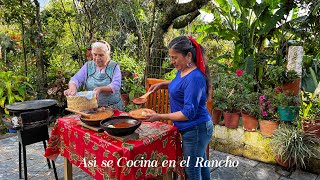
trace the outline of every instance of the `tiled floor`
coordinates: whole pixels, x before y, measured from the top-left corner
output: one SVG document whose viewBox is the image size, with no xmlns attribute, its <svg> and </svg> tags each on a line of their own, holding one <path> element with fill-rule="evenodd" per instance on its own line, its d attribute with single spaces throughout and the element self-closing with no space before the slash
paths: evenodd
<svg viewBox="0 0 320 180">
<path fill-rule="evenodd" d="M 225 167 L 225 163 L 221 163 L 219 167 L 215 167 L 216 164 L 210 164 L 211 175 L 211 179 L 225 180 L 240 179 L 252 179 L 273 180 L 277 179 L 282 180 L 290 179 L 305 180 L 320 180 L 320 176 L 318 175 L 302 171 L 289 172 L 276 165 L 271 165 L 248 159 L 212 150 L 210 150 L 210 160 L 226 160 L 229 155 L 229 162 L 239 162 L 238 167 Z M 18 141 L 16 136 L 13 136 L 0 140 L 0 180 L 8 180 L 19 179 L 18 164 Z M 46 163 L 46 160 L 43 156 L 44 152 L 43 143 L 37 143 L 32 145 L 27 146 L 28 179 L 41 180 L 49 180 L 54 179 L 54 174 L 52 169 L 49 170 Z M 80 169 L 73 167 L 73 179 L 78 180 L 87 180 L 94 179 Z M 63 159 L 60 155 L 56 161 L 56 166 L 59 179 L 63 179 Z"/>
</svg>

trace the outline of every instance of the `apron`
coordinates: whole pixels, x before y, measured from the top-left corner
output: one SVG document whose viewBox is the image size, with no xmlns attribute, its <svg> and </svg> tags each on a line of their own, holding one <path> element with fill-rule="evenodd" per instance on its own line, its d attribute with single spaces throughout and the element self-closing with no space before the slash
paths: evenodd
<svg viewBox="0 0 320 180">
<path fill-rule="evenodd" d="M 96 66 L 94 62 L 92 61 L 88 62 L 87 71 L 88 72 L 87 77 L 85 84 L 85 90 L 90 91 L 97 87 L 106 86 L 110 84 L 111 83 L 115 68 L 118 64 L 115 62 L 110 60 L 106 68 L 105 67 L 105 72 L 102 72 L 96 71 Z M 103 93 L 102 91 L 99 95 L 99 99 L 98 106 L 101 107 L 101 106 L 110 107 L 123 111 L 124 109 L 124 105 L 121 98 L 120 92 L 112 93 Z"/>
</svg>

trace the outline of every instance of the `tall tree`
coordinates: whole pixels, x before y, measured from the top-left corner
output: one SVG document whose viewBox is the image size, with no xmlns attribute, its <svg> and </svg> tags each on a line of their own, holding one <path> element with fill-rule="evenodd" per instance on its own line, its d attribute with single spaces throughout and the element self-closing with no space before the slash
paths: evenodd
<svg viewBox="0 0 320 180">
<path fill-rule="evenodd" d="M 168 31 L 169 27 L 172 26 L 177 29 L 182 28 L 186 26 L 192 22 L 200 14 L 199 9 L 205 5 L 210 1 L 208 0 L 193 0 L 187 3 L 182 4 L 175 0 L 155 0 L 154 3 L 156 16 L 155 17 L 155 22 L 154 29 L 150 35 L 151 39 L 148 45 L 148 49 L 151 49 L 147 56 L 147 60 L 150 68 L 146 72 L 158 71 L 160 70 L 153 67 L 159 68 L 158 64 L 162 65 L 164 60 L 165 60 L 164 55 L 160 50 L 166 49 L 164 43 L 164 36 Z"/>
<path fill-rule="evenodd" d="M 4 11 L 3 16 L 7 24 L 14 23 L 19 24 L 21 28 L 21 32 L 23 40 L 23 45 L 31 47 L 29 53 L 33 55 L 30 56 L 35 56 L 37 70 L 36 73 L 36 80 L 37 86 L 38 98 L 43 98 L 45 95 L 46 89 L 45 91 L 46 82 L 45 67 L 45 63 L 43 57 L 43 44 L 42 40 L 43 36 L 40 12 L 40 5 L 38 0 L 19 1 L 13 0 L 2 0 L 0 3 Z M 27 40 L 29 44 L 24 44 Z M 24 53 L 27 53 L 24 48 Z"/>
</svg>

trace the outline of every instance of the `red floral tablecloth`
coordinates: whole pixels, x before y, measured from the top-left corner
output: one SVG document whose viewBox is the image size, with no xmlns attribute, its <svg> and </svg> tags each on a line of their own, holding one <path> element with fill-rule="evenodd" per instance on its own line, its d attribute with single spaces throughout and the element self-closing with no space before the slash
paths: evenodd
<svg viewBox="0 0 320 180">
<path fill-rule="evenodd" d="M 183 171 L 180 165 L 182 158 L 182 154 L 180 137 L 176 127 L 160 122 L 149 123 L 144 121 L 139 128 L 135 132 L 139 134 L 139 139 L 122 142 L 110 136 L 105 132 L 99 133 L 85 128 L 79 125 L 79 116 L 75 115 L 58 119 L 53 128 L 45 154 L 45 157 L 55 160 L 59 154 L 69 159 L 72 164 L 79 167 L 96 179 L 145 179 L 155 177 L 164 174 L 169 170 L 173 170 L 181 176 Z"/>
</svg>

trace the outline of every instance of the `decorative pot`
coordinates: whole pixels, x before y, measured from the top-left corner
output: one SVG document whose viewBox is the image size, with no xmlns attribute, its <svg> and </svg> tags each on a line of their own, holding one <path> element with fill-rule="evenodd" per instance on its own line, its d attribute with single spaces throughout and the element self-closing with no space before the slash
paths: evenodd
<svg viewBox="0 0 320 180">
<path fill-rule="evenodd" d="M 285 121 L 291 121 L 295 120 L 295 119 L 297 116 L 299 112 L 300 107 L 291 106 L 281 107 L 283 106 L 278 106 L 278 110 L 280 118 L 280 120 Z"/>
<path fill-rule="evenodd" d="M 262 135 L 266 137 L 270 137 L 272 136 L 274 131 L 278 128 L 278 125 L 279 123 L 275 121 L 266 120 L 262 120 L 258 123 L 260 124 L 260 131 Z"/>
<path fill-rule="evenodd" d="M 320 120 L 315 120 L 315 124 L 311 124 L 313 123 L 307 121 L 303 121 L 303 129 L 306 133 L 307 132 L 311 134 L 313 134 L 318 138 L 320 138 Z"/>
<path fill-rule="evenodd" d="M 243 128 L 245 131 L 252 132 L 256 131 L 258 127 L 258 122 L 257 118 L 251 115 L 246 114 L 242 114 L 242 120 Z"/>
<path fill-rule="evenodd" d="M 291 164 L 292 167 L 292 164 L 288 162 L 290 161 L 288 160 L 286 161 L 282 159 L 283 158 L 279 155 L 278 156 L 277 154 L 275 159 L 278 164 L 283 167 L 288 168 L 289 168 Z"/>
<path fill-rule="evenodd" d="M 129 100 L 129 95 L 127 94 L 122 94 L 121 97 L 124 104 L 126 107 L 129 103 L 130 99 Z"/>
<path fill-rule="evenodd" d="M 240 114 L 238 111 L 237 113 L 223 112 L 225 126 L 228 128 L 232 129 L 236 129 L 237 128 L 239 123 Z"/>
<path fill-rule="evenodd" d="M 294 81 L 290 83 L 286 83 L 282 85 L 282 88 L 285 94 L 288 95 L 293 95 L 297 96 L 299 94 L 300 90 L 300 82 L 301 80 L 299 79 L 298 79 L 294 80 Z"/>
<path fill-rule="evenodd" d="M 215 109 L 212 114 L 212 121 L 214 125 L 215 125 L 219 124 L 220 118 L 221 120 L 222 111 L 217 109 Z"/>
</svg>

